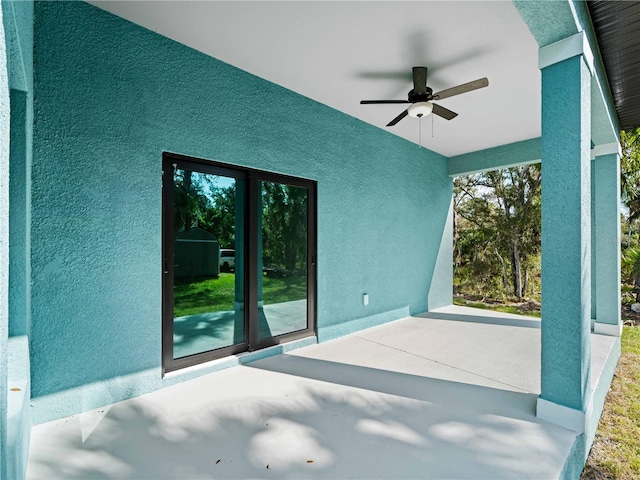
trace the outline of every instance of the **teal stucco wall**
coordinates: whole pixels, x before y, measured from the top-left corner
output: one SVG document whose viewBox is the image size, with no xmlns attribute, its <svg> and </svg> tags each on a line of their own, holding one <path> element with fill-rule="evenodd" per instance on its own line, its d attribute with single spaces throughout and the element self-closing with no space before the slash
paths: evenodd
<svg viewBox="0 0 640 480">
<path fill-rule="evenodd" d="M 8 390 L 7 386 L 8 356 L 8 334 L 9 312 L 8 306 L 9 288 L 8 276 L 9 270 L 9 235 L 8 231 L 9 209 L 9 190 L 8 192 L 10 123 L 9 78 L 4 21 L 0 21 L 0 478 L 6 478 L 7 460 L 7 424 Z M 0 20 L 3 20 L 6 14 L 4 4 L 0 1 Z"/>
<path fill-rule="evenodd" d="M 0 51 L 0 413 L 0 478 L 24 478 L 29 445 L 31 422 L 29 406 L 30 394 L 29 348 L 28 341 L 29 309 L 29 184 L 32 138 L 33 108 L 33 3 L 26 1 L 4 1 L 0 3 L 1 18 Z"/>
<path fill-rule="evenodd" d="M 169 151 L 313 179 L 318 182 L 318 250 L 317 321 L 320 340 L 428 309 L 428 292 L 439 292 L 436 304 L 451 303 L 451 290 L 442 289 L 433 273 L 442 242 L 451 244 L 451 231 L 446 226 L 453 189 L 445 158 L 418 146 L 83 3 L 43 2 L 36 4 L 34 150 L 32 172 L 32 279 L 31 362 L 36 419 L 43 420 L 70 413 L 47 397 L 148 371 L 159 380 L 161 347 L 161 154 Z M 159 386 L 155 380 L 146 386 L 126 387 L 121 396 L 134 395 Z M 88 398 L 82 408 L 98 406 L 106 397 Z M 364 291 L 370 295 L 369 306 L 361 305 Z"/>
</svg>

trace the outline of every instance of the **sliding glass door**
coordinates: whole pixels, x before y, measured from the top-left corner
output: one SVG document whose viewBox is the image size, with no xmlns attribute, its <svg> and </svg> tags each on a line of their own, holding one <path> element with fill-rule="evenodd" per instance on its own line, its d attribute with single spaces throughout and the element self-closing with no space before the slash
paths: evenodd
<svg viewBox="0 0 640 480">
<path fill-rule="evenodd" d="M 303 187 L 268 181 L 259 181 L 260 192 L 259 243 L 258 251 L 262 253 L 258 259 L 257 271 L 261 281 L 257 287 L 261 291 L 258 330 L 258 340 L 303 330 L 307 327 L 308 291 L 308 243 L 307 216 L 309 190 Z"/>
<path fill-rule="evenodd" d="M 315 333 L 315 183 L 310 181 L 203 161 L 165 153 L 163 180 L 163 368 L 165 372 L 228 355 L 261 348 Z"/>
</svg>

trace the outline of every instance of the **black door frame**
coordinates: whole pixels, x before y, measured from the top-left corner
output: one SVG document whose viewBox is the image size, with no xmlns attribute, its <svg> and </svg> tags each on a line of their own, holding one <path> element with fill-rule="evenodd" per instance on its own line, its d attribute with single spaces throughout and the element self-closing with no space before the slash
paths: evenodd
<svg viewBox="0 0 640 480">
<path fill-rule="evenodd" d="M 187 156 L 163 151 L 162 214 L 162 374 L 223 357 L 264 348 L 316 334 L 316 244 L 317 240 L 316 203 L 317 185 L 315 181 L 207 160 Z M 173 180 L 174 168 L 181 168 L 187 165 L 189 170 L 209 174 L 225 176 L 245 180 L 245 204 L 244 221 L 245 225 L 244 252 L 244 313 L 245 342 L 176 359 L 173 358 L 173 294 L 174 278 L 173 255 L 174 251 L 173 232 Z M 304 188 L 308 191 L 307 221 L 307 328 L 278 336 L 258 340 L 258 279 L 257 272 L 259 263 L 258 254 L 258 212 L 256 207 L 258 203 L 259 185 L 261 181 L 278 183 Z"/>
</svg>

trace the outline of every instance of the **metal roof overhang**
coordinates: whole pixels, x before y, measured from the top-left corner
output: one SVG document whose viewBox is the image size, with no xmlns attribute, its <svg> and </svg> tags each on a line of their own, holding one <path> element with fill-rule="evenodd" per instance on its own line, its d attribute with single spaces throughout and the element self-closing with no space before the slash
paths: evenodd
<svg viewBox="0 0 640 480">
<path fill-rule="evenodd" d="M 640 126 L 640 1 L 619 1 L 591 0 L 587 3 L 598 42 L 600 51 L 613 97 L 620 126 L 623 130 L 633 129 Z"/>
</svg>

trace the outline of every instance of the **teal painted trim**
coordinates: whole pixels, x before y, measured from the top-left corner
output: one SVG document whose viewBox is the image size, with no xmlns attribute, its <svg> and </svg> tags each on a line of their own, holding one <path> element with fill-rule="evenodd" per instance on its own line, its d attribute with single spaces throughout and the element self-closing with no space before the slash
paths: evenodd
<svg viewBox="0 0 640 480">
<path fill-rule="evenodd" d="M 537 163 L 541 161 L 541 149 L 542 142 L 541 138 L 535 138 L 466 154 L 456 156 L 449 158 L 449 167 L 448 174 L 453 177 L 458 176 L 465 175 L 528 164 Z"/>
<path fill-rule="evenodd" d="M 8 450 L 7 461 L 7 478 L 14 479 L 25 479 L 29 449 L 31 428 L 30 405 L 30 370 L 28 336 L 24 335 L 11 337 L 8 344 L 9 363 L 8 376 L 8 412 L 7 435 Z"/>
<path fill-rule="evenodd" d="M 541 397 L 546 400 L 581 411 L 585 410 L 585 401 L 589 393 L 590 363 L 591 300 L 590 261 L 591 226 L 590 145 L 590 72 L 581 57 L 574 57 L 542 69 L 542 213 L 542 334 Z"/>
<path fill-rule="evenodd" d="M 22 49 L 20 43 L 20 38 L 15 20 L 14 6 L 17 2 L 2 0 L 4 8 L 3 21 L 5 30 L 7 49 L 7 62 L 9 66 L 9 88 L 24 91 L 28 91 L 26 72 Z"/>
<path fill-rule="evenodd" d="M 3 16 L 7 47 L 7 59 L 9 67 L 9 88 L 25 92 L 31 92 L 33 84 L 33 17 L 34 5 L 32 0 L 2 0 L 5 12 Z"/>
<path fill-rule="evenodd" d="M 621 355 L 621 338 L 615 338 L 615 339 L 597 383 L 593 389 L 591 400 L 591 415 L 587 420 L 585 432 L 586 447 L 583 452 L 583 464 L 586 459 L 596 434 L 598 425 L 613 378 L 618 361 Z"/>
<path fill-rule="evenodd" d="M 621 353 L 621 343 L 619 337 L 615 342 L 606 361 L 598 382 L 594 389 L 590 400 L 591 406 L 590 416 L 586 420 L 585 433 L 578 436 L 566 461 L 560 476 L 560 480 L 578 480 L 581 474 L 596 434 L 598 425 L 604 406 L 607 394 L 611 384 L 617 363 Z"/>
<path fill-rule="evenodd" d="M 298 349 L 317 344 L 316 336 L 312 336 L 260 350 L 228 357 L 171 373 L 162 378 L 160 368 L 154 368 L 98 382 L 88 383 L 78 387 L 35 398 L 31 401 L 32 409 L 32 424 L 36 425 L 105 406 L 158 390 L 164 387 L 177 384 L 182 382 L 228 369 L 248 364 L 265 358 L 290 352 Z"/>
<path fill-rule="evenodd" d="M 582 471 L 584 467 L 585 459 L 583 457 L 583 453 L 586 447 L 585 435 L 584 433 L 577 436 L 570 452 L 566 460 L 558 480 L 579 480 Z"/>
<path fill-rule="evenodd" d="M 378 313 L 367 317 L 355 319 L 335 325 L 318 328 L 318 342 L 324 342 L 329 341 L 364 329 L 380 325 L 403 318 L 407 317 L 411 315 L 409 307 L 408 306 L 389 311 Z"/>
<path fill-rule="evenodd" d="M 0 479 L 7 479 L 7 460 L 8 456 L 7 435 L 8 392 L 7 383 L 8 361 L 9 287 L 9 190 L 10 158 L 9 146 L 10 140 L 10 104 L 9 75 L 7 54 L 8 46 L 5 34 L 5 3 L 0 1 Z"/>
<path fill-rule="evenodd" d="M 620 289 L 621 281 L 620 238 L 620 175 L 619 156 L 614 154 L 597 157 L 593 162 L 595 186 L 595 242 L 592 248 L 595 250 L 597 283 L 596 298 L 596 318 L 599 323 L 618 325 L 621 321 L 621 300 Z"/>
<path fill-rule="evenodd" d="M 514 0 L 513 2 L 540 47 L 554 43 L 570 36 L 580 31 L 577 24 L 577 17 L 571 1 L 567 0 L 559 0 L 551 2 L 545 2 L 526 0 Z"/>
</svg>

